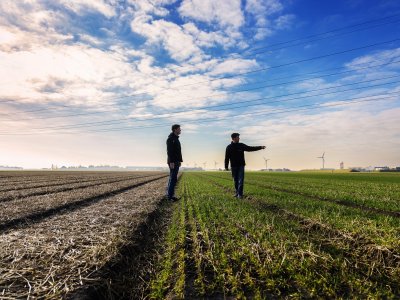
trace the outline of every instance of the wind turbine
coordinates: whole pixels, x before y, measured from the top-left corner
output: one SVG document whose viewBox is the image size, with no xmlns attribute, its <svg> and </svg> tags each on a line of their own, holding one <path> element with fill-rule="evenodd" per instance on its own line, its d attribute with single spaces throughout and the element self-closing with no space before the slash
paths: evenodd
<svg viewBox="0 0 400 300">
<path fill-rule="evenodd" d="M 322 169 L 324 169 L 325 157 L 324 159 L 325 151 L 321 157 L 317 157 L 317 158 L 321 158 L 322 159 L 323 167 Z"/>
<path fill-rule="evenodd" d="M 215 169 L 217 169 L 217 164 L 219 164 L 215 161 L 214 160 Z"/>
<path fill-rule="evenodd" d="M 268 166 L 267 168 L 268 164 L 268 160 L 271 160 L 269 159 L 265 159 L 267 158 L 263 157 L 264 160 L 266 165 L 266 170 L 268 170 Z"/>
</svg>

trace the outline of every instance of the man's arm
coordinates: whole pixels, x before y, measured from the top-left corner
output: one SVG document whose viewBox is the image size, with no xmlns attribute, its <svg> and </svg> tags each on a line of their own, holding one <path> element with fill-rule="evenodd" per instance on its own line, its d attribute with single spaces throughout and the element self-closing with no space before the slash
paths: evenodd
<svg viewBox="0 0 400 300">
<path fill-rule="evenodd" d="M 230 156 L 229 146 L 227 146 L 225 156 L 225 170 L 227 170 L 228 169 Z"/>
<path fill-rule="evenodd" d="M 174 168 L 173 164 L 172 166 L 171 166 L 175 161 L 176 160 L 175 157 L 176 156 L 174 146 L 174 140 L 172 138 L 168 138 L 166 143 L 167 145 L 167 149 L 168 163 L 170 166 L 170 168 Z"/>
<path fill-rule="evenodd" d="M 251 152 L 265 149 L 267 147 L 263 146 L 249 146 L 245 144 L 243 144 L 243 148 L 245 148 L 242 150 L 246 151 Z"/>
</svg>

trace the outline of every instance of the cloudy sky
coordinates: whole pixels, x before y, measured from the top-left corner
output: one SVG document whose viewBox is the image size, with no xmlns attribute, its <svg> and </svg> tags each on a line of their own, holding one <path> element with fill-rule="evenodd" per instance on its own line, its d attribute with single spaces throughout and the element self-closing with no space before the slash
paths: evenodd
<svg viewBox="0 0 400 300">
<path fill-rule="evenodd" d="M 79 165 L 166 166 L 165 140 L 173 123 L 182 125 L 183 166 L 191 166 L 222 167 L 225 148 L 232 132 L 240 132 L 242 142 L 251 145 L 267 145 L 267 150 L 247 154 L 248 169 L 264 168 L 264 157 L 269 159 L 268 167 L 297 169 L 322 167 L 319 157 L 325 151 L 326 167 L 337 168 L 342 160 L 346 166 L 400 166 L 400 3 L 395 0 L 348 0 L 330 1 L 308 0 L 14 0 L 1 0 L 0 5 L 0 165 L 19 166 L 27 168 Z"/>
</svg>

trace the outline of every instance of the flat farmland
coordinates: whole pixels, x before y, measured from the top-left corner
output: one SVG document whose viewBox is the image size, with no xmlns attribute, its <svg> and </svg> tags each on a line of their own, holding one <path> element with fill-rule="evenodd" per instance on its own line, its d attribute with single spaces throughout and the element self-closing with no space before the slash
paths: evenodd
<svg viewBox="0 0 400 300">
<path fill-rule="evenodd" d="M 155 172 L 0 172 L 0 228 L 1 232 L 0 267 L 0 299 L 43 298 L 78 298 L 82 297 L 97 298 L 98 294 L 106 299 L 112 289 L 122 291 L 124 286 L 129 286 L 132 295 L 141 284 L 137 282 L 141 274 L 143 278 L 147 275 L 131 270 L 140 264 L 141 253 L 147 251 L 146 245 L 141 245 L 142 241 L 152 245 L 143 237 L 155 223 L 155 216 L 160 213 L 167 177 L 167 173 Z"/>
<path fill-rule="evenodd" d="M 400 174 L 376 174 L 284 173 L 246 172 L 244 200 L 234 198 L 233 182 L 228 172 L 184 173 L 179 188 L 182 198 L 175 209 L 165 244 L 165 251 L 159 263 L 159 268 L 151 284 L 151 297 L 156 298 L 249 298 L 253 299 L 300 298 L 360 298 L 365 299 L 400 298 Z"/>
<path fill-rule="evenodd" d="M 40 298 L 53 299 L 188 299 L 345 298 L 400 298 L 400 174 L 369 173 L 351 174 L 293 172 L 289 173 L 247 172 L 245 180 L 245 197 L 239 200 L 233 197 L 233 183 L 229 172 L 186 172 L 181 174 L 177 188 L 178 202 L 163 201 L 168 174 L 159 172 L 0 172 L 0 299 Z"/>
</svg>

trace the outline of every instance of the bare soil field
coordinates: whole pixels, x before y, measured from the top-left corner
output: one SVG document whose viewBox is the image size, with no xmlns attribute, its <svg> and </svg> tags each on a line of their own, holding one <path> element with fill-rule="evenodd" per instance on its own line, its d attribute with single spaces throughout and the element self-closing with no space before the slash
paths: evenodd
<svg viewBox="0 0 400 300">
<path fill-rule="evenodd" d="M 135 288 L 141 290 L 139 279 L 140 271 L 123 278 L 119 264 L 124 261 L 124 270 L 137 267 L 136 258 L 142 255 L 144 235 L 148 234 L 148 226 L 154 226 L 155 217 L 162 210 L 167 174 L 159 172 L 128 172 L 124 173 L 106 172 L 91 173 L 81 172 L 36 172 L 4 172 L 0 178 L 0 242 L 2 246 L 0 250 L 0 299 L 31 298 L 110 298 L 115 285 L 124 286 L 127 280 L 135 287 L 130 289 L 129 294 L 119 291 L 115 297 L 131 298 Z"/>
</svg>

